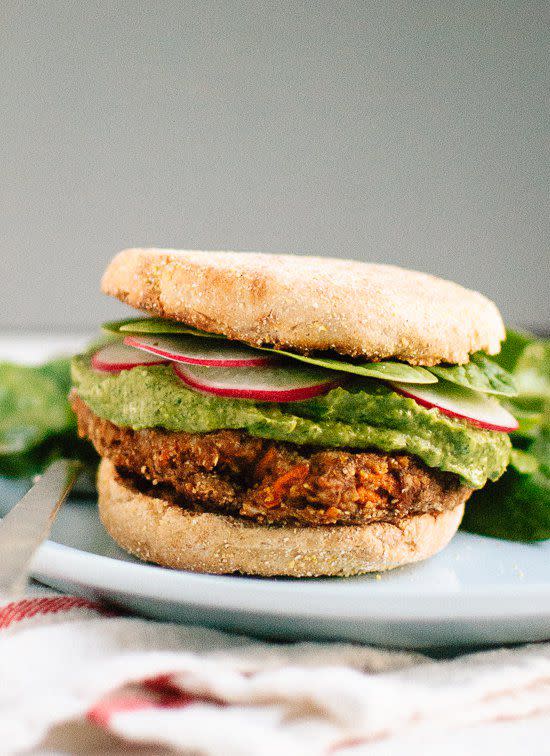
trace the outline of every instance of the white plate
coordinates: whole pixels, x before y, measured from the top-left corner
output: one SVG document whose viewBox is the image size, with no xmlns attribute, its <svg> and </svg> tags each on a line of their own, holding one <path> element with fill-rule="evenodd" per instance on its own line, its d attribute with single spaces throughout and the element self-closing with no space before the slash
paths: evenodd
<svg viewBox="0 0 550 756">
<path fill-rule="evenodd" d="M 524 545 L 459 533 L 442 553 L 424 563 L 381 574 L 345 579 L 281 580 L 210 576 L 168 570 L 138 562 L 121 551 L 102 530 L 93 501 L 71 500 L 61 509 L 50 540 L 39 550 L 33 563 L 33 575 L 48 585 L 96 599 L 154 618 L 208 625 L 271 637 L 348 639 L 388 646 L 421 647 L 486 645 L 550 639 L 550 542 Z M 0 501 L 6 510 L 24 491 L 24 484 L 1 481 Z M 0 341 L 0 359 L 16 352 L 13 341 Z M 19 339 L 18 355 L 36 354 L 31 347 L 37 343 L 29 338 L 23 350 Z M 40 356 L 47 354 L 42 340 Z M 64 346 L 73 346 L 71 339 Z"/>
</svg>

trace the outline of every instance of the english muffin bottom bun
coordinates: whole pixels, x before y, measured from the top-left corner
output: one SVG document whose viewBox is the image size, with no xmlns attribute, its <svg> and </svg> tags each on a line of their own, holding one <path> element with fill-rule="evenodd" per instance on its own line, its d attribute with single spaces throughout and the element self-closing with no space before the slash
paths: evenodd
<svg viewBox="0 0 550 756">
<path fill-rule="evenodd" d="M 128 480 L 120 476 L 111 462 L 105 459 L 101 462 L 98 474 L 98 502 L 100 518 L 106 530 L 121 547 L 138 558 L 167 567 L 213 574 L 239 573 L 248 575 L 305 577 L 326 576 L 348 576 L 391 569 L 430 557 L 445 547 L 457 530 L 463 515 L 464 505 L 460 505 L 449 511 L 406 517 L 394 523 L 376 522 L 357 526 L 324 526 L 302 527 L 263 525 L 220 513 L 191 511 L 160 497 L 141 492 Z"/>
<path fill-rule="evenodd" d="M 505 330 L 496 306 L 480 294 L 435 277 L 391 266 L 336 259 L 250 253 L 131 249 L 117 255 L 103 276 L 102 290 L 138 310 L 129 319 L 103 324 L 103 338 L 73 360 L 71 401 L 81 437 L 89 439 L 102 459 L 98 474 L 99 513 L 106 530 L 120 546 L 139 558 L 170 568 L 216 573 L 303 577 L 356 574 L 391 569 L 429 557 L 444 547 L 455 533 L 471 493 L 503 474 L 511 456 L 509 434 L 518 424 L 499 400 L 514 393 L 512 378 L 489 357 L 499 351 Z"/>
</svg>

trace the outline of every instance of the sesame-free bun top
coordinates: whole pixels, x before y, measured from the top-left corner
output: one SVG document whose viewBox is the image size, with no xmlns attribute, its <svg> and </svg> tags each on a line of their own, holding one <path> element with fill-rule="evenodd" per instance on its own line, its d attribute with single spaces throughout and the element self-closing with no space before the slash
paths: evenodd
<svg viewBox="0 0 550 756">
<path fill-rule="evenodd" d="M 411 271 L 394 266 L 328 258 L 222 251 L 185 251 L 150 249 L 128 249 L 119 253 L 109 265 L 102 279 L 102 291 L 134 307 L 153 315 L 175 320 L 257 346 L 270 345 L 306 353 L 321 350 L 333 350 L 345 355 L 360 356 L 373 360 L 396 359 L 417 365 L 433 365 L 441 362 L 466 363 L 470 354 L 480 350 L 493 354 L 498 352 L 506 331 L 496 305 L 484 296 L 454 283 L 423 273 Z"/>
</svg>

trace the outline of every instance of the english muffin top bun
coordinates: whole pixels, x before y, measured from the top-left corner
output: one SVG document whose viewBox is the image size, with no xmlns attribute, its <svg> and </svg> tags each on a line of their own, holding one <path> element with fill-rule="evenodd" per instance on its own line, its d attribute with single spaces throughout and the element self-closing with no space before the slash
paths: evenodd
<svg viewBox="0 0 550 756">
<path fill-rule="evenodd" d="M 344 355 L 359 356 L 373 360 L 396 359 L 416 365 L 434 365 L 438 363 L 466 363 L 471 354 L 481 350 L 490 355 L 498 352 L 505 333 L 503 322 L 495 305 L 481 294 L 433 276 L 393 266 L 338 259 L 252 253 L 187 251 L 148 249 L 129 249 L 119 253 L 107 268 L 102 281 L 103 291 L 136 308 L 154 315 L 183 322 L 203 330 L 255 345 L 273 345 L 305 352 L 332 350 Z"/>
</svg>

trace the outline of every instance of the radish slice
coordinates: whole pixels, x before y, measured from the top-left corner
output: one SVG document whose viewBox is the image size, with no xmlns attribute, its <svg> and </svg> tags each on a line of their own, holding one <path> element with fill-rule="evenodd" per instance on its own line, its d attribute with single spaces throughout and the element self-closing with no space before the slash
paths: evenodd
<svg viewBox="0 0 550 756">
<path fill-rule="evenodd" d="M 209 367 L 174 363 L 174 370 L 183 382 L 190 387 L 204 392 L 224 397 L 270 402 L 284 402 L 305 400 L 325 393 L 343 382 L 327 377 L 327 371 L 307 368 L 267 367 L 248 370 L 240 368 L 218 368 L 213 370 Z"/>
<path fill-rule="evenodd" d="M 415 400 L 419 404 L 428 408 L 435 408 L 446 415 L 468 421 L 477 426 L 489 430 L 504 432 L 512 432 L 519 427 L 517 420 L 494 398 L 454 384 L 444 381 L 434 385 L 420 386 L 393 382 L 389 383 L 397 392 Z"/>
<path fill-rule="evenodd" d="M 244 345 L 234 345 L 229 342 L 220 342 L 213 340 L 190 338 L 182 336 L 176 338 L 164 337 L 150 337 L 128 336 L 123 340 L 125 344 L 165 358 L 175 362 L 213 367 L 244 367 L 265 366 L 277 362 L 276 358 L 271 355 L 262 354 Z"/>
<path fill-rule="evenodd" d="M 102 348 L 93 355 L 91 359 L 91 364 L 94 369 L 105 372 L 118 372 L 122 370 L 128 370 L 138 366 L 164 364 L 168 361 L 166 361 L 145 353 L 130 346 L 119 342 L 110 344 Z"/>
</svg>

